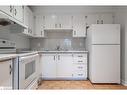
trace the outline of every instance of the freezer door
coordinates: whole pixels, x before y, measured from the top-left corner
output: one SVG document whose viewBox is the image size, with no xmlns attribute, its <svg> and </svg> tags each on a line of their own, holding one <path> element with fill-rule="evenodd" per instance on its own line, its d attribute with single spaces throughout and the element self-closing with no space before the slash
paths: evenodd
<svg viewBox="0 0 127 95">
<path fill-rule="evenodd" d="M 90 64 L 90 78 L 91 82 L 96 83 L 120 83 L 120 45 L 93 45 L 92 48 L 92 52 L 91 56 L 92 54 L 90 61 L 91 59 Z"/>
<path fill-rule="evenodd" d="M 92 44 L 120 44 L 120 25 L 118 24 L 95 24 L 91 26 L 92 36 Z"/>
</svg>

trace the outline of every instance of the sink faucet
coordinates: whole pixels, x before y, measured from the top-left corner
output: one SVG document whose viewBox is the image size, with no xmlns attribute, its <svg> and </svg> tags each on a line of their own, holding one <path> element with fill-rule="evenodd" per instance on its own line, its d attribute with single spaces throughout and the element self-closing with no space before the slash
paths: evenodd
<svg viewBox="0 0 127 95">
<path fill-rule="evenodd" d="M 56 50 L 58 50 L 59 52 L 60 48 L 60 45 L 58 45 L 57 47 L 56 45 Z"/>
</svg>

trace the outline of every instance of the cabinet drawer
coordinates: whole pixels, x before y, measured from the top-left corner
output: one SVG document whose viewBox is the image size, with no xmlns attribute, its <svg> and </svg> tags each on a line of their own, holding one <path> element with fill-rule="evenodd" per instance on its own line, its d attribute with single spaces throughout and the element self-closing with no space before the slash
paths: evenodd
<svg viewBox="0 0 127 95">
<path fill-rule="evenodd" d="M 74 58 L 73 61 L 73 63 L 87 63 L 87 59 L 85 58 Z"/>
<path fill-rule="evenodd" d="M 87 58 L 87 54 L 74 54 L 73 57 L 76 58 Z"/>
<path fill-rule="evenodd" d="M 72 75 L 75 77 L 82 77 L 87 78 L 87 72 L 76 72 Z"/>
<path fill-rule="evenodd" d="M 82 72 L 87 71 L 87 65 L 74 65 L 74 72 L 82 71 L 84 71 Z"/>
</svg>

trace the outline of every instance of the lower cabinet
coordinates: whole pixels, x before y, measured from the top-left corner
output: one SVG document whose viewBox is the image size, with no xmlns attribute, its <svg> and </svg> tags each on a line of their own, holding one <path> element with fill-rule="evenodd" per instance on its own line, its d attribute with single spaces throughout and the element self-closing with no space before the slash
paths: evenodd
<svg viewBox="0 0 127 95">
<path fill-rule="evenodd" d="M 41 58 L 42 68 L 42 79 L 73 79 L 71 80 L 75 79 L 73 80 L 78 79 L 78 80 L 81 79 L 87 79 L 87 54 L 76 54 L 68 53 L 70 54 L 62 53 L 63 54 L 59 53 L 54 53 L 50 54 L 52 53 L 48 53 L 46 54 L 42 54 Z"/>
<path fill-rule="evenodd" d="M 56 54 L 44 54 L 40 57 L 43 57 L 41 58 L 42 66 L 42 78 L 56 78 Z"/>
<path fill-rule="evenodd" d="M 73 73 L 73 63 L 72 54 L 58 54 L 57 68 L 57 78 L 71 78 Z"/>
</svg>

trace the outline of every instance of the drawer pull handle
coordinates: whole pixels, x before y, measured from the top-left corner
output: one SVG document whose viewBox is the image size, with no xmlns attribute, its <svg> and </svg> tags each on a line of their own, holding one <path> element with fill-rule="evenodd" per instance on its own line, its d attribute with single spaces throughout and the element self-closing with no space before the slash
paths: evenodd
<svg viewBox="0 0 127 95">
<path fill-rule="evenodd" d="M 78 76 L 83 76 L 83 74 L 78 74 Z"/>
<path fill-rule="evenodd" d="M 82 69 L 84 67 L 79 67 L 77 68 Z"/>
<path fill-rule="evenodd" d="M 77 61 L 80 62 L 84 62 L 82 61 Z"/>
<path fill-rule="evenodd" d="M 84 57 L 82 56 L 77 56 L 80 57 Z"/>
</svg>

